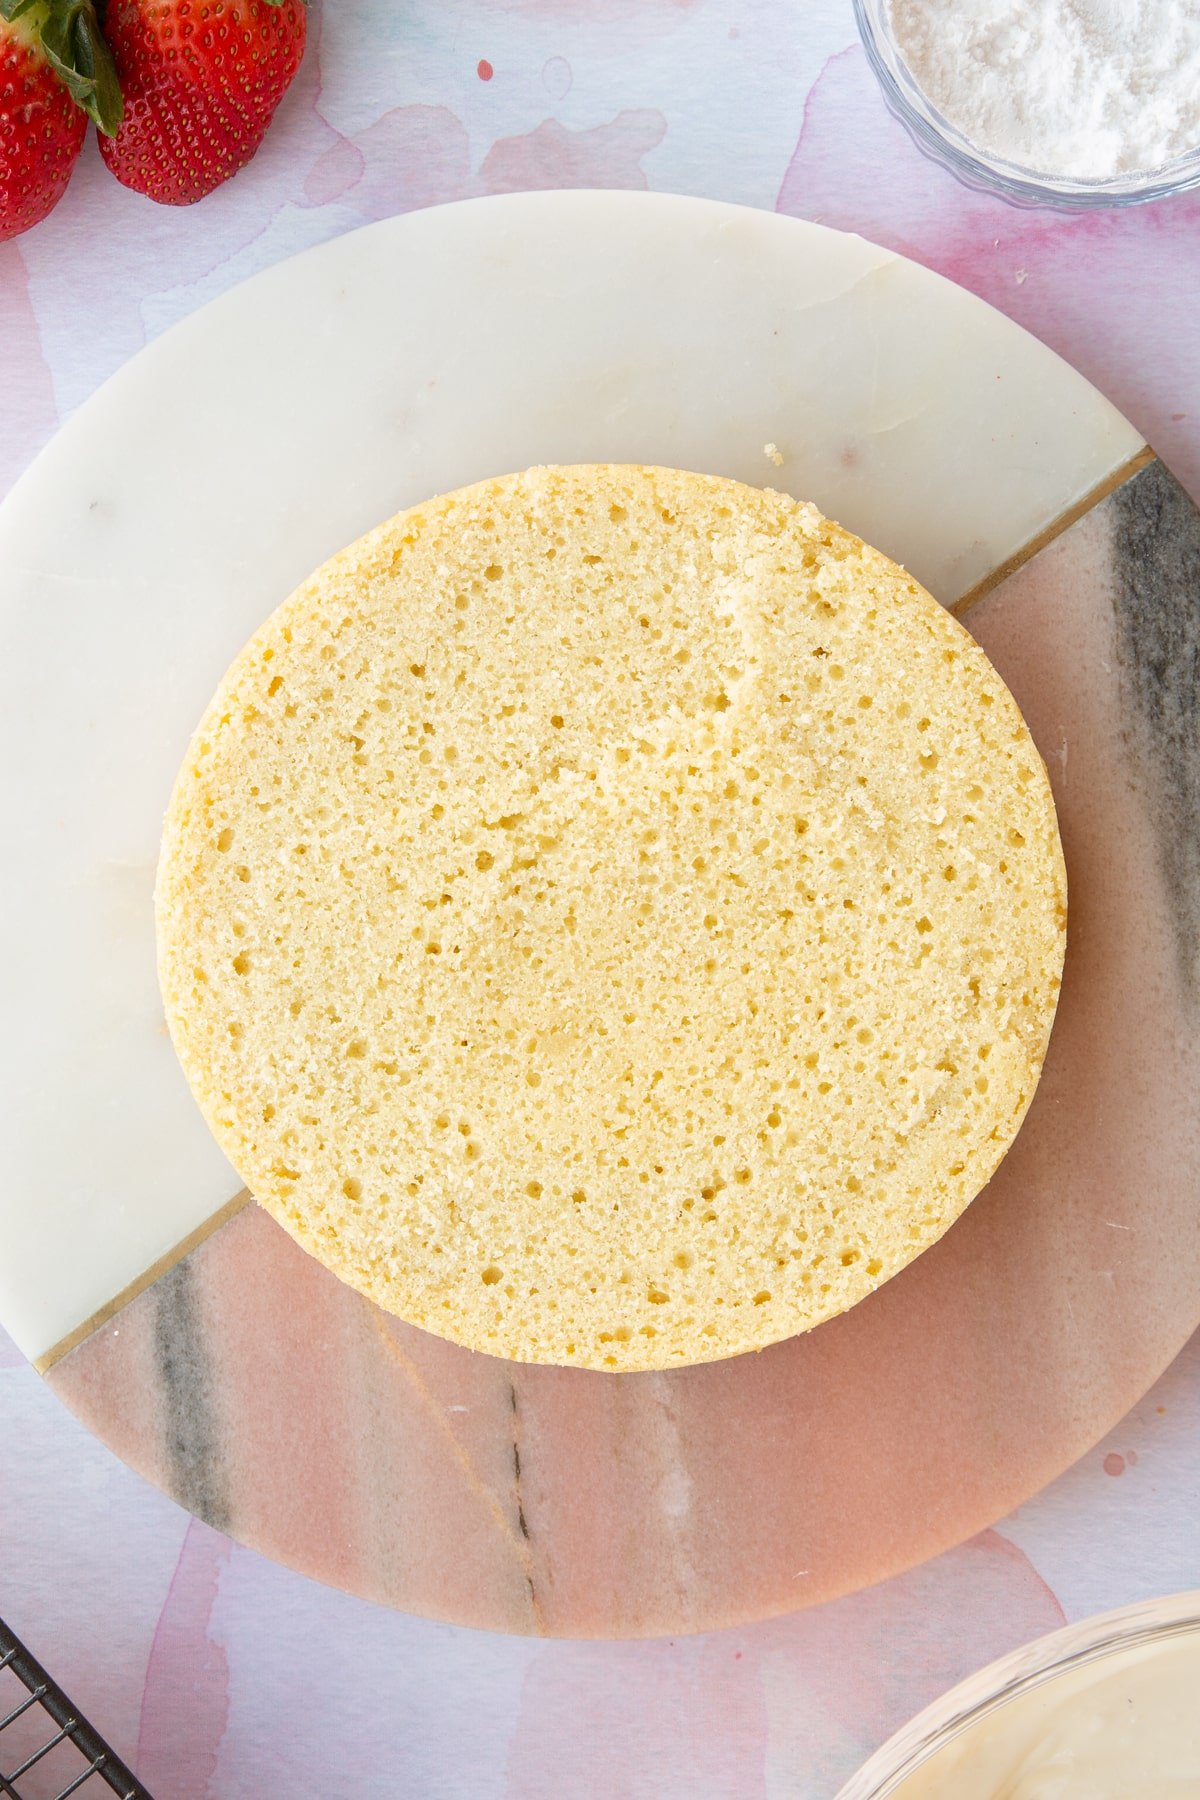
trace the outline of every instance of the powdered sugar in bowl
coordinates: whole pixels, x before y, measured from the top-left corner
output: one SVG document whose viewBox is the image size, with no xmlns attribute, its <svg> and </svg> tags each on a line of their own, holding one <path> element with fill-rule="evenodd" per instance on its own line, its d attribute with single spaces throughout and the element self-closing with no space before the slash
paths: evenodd
<svg viewBox="0 0 1200 1800">
<path fill-rule="evenodd" d="M 862 39 L 888 105 L 921 149 L 970 186 L 996 191 L 1017 204 L 1083 208 L 1123 205 L 1160 198 L 1200 185 L 1200 0 L 852 0 Z"/>
</svg>

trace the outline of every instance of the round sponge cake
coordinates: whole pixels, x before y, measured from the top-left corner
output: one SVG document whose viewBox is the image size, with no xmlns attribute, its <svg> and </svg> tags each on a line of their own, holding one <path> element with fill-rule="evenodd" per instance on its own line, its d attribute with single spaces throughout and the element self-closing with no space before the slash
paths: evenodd
<svg viewBox="0 0 1200 1800">
<path fill-rule="evenodd" d="M 157 894 L 161 987 L 178 1056 L 209 1123 L 251 1192 L 310 1252 L 386 1309 L 460 1343 L 515 1359 L 632 1370 L 688 1364 L 759 1348 L 849 1308 L 940 1236 L 983 1186 L 1012 1142 L 1038 1080 L 1055 1009 L 1065 943 L 1065 876 L 1048 777 L 1012 697 L 970 636 L 902 570 L 803 503 L 720 479 L 649 467 L 546 468 L 482 483 L 407 511 L 335 557 L 278 609 L 235 660 L 192 741 L 166 819 Z"/>
</svg>

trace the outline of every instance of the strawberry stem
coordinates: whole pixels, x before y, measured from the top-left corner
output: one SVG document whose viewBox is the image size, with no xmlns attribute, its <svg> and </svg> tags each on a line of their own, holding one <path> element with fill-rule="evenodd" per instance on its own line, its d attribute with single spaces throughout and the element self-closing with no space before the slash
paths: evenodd
<svg viewBox="0 0 1200 1800">
<path fill-rule="evenodd" d="M 0 15 L 10 19 L 32 13 L 26 22 L 37 32 L 46 59 L 73 98 L 107 136 L 114 136 L 123 116 L 123 99 L 112 55 L 102 34 L 93 0 L 0 0 Z"/>
</svg>

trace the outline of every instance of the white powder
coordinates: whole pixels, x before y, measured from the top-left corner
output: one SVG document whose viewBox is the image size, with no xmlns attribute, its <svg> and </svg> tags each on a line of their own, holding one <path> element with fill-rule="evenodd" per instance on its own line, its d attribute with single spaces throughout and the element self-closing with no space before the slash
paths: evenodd
<svg viewBox="0 0 1200 1800">
<path fill-rule="evenodd" d="M 890 21 L 902 59 L 930 101 L 967 139 L 995 155 L 1045 175 L 1100 178 L 1156 169 L 1200 143 L 1200 0 L 889 0 Z"/>
</svg>

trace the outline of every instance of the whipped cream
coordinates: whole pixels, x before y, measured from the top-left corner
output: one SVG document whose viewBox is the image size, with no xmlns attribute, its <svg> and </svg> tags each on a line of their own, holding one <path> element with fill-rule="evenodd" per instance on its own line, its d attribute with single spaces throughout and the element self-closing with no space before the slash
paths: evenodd
<svg viewBox="0 0 1200 1800">
<path fill-rule="evenodd" d="M 895 1800 L 1196 1800 L 1200 1793 L 1200 1628 L 1182 1634 L 1110 1653 L 1047 1680 L 975 1722 L 894 1789 Z"/>
</svg>

